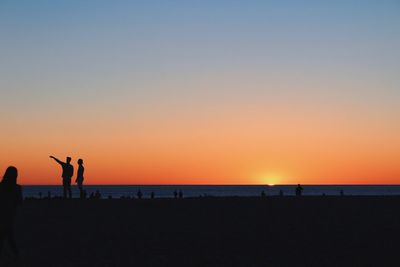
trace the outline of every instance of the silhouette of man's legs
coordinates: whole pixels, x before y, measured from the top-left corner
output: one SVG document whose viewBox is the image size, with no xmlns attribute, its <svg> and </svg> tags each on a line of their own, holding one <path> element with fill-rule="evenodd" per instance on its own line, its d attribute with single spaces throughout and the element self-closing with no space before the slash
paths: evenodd
<svg viewBox="0 0 400 267">
<path fill-rule="evenodd" d="M 72 198 L 71 184 L 71 180 L 69 179 L 64 179 L 63 182 L 63 188 L 64 198 L 68 198 L 66 197 Z"/>
<path fill-rule="evenodd" d="M 63 197 L 66 198 L 67 198 L 67 186 L 65 183 L 63 186 Z"/>
</svg>

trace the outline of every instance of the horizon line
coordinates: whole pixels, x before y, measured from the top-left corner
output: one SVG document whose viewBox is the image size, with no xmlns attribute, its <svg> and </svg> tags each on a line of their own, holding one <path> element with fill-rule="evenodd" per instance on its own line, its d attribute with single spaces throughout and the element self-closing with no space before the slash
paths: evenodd
<svg viewBox="0 0 400 267">
<path fill-rule="evenodd" d="M 86 184 L 83 186 L 264 186 L 268 187 L 281 186 L 295 186 L 299 184 L 298 182 L 293 184 Z M 395 184 L 373 183 L 352 183 L 346 184 L 324 183 L 319 184 L 303 183 L 299 183 L 304 186 L 400 186 L 400 183 Z M 62 184 L 19 184 L 22 186 L 58 186 L 62 187 Z M 70 186 L 72 187 L 78 186 L 74 184 Z"/>
</svg>

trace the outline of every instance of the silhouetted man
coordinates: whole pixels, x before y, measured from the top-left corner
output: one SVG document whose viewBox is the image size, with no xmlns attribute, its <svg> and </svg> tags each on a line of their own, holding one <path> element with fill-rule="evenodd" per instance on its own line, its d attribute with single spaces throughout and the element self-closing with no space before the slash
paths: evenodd
<svg viewBox="0 0 400 267">
<path fill-rule="evenodd" d="M 141 199 L 143 195 L 140 189 L 139 189 L 137 193 L 138 200 L 139 199 Z"/>
<path fill-rule="evenodd" d="M 296 196 L 301 196 L 302 194 L 303 189 L 299 183 L 298 186 L 296 188 Z"/>
<path fill-rule="evenodd" d="M 57 162 L 57 163 L 61 165 L 62 169 L 63 188 L 64 198 L 67 198 L 67 193 L 69 198 L 72 198 L 71 183 L 71 179 L 73 175 L 74 171 L 73 166 L 69 163 L 71 162 L 71 158 L 69 157 L 66 158 L 66 162 L 63 162 L 56 158 L 52 156 L 49 157 L 53 159 Z"/>
</svg>

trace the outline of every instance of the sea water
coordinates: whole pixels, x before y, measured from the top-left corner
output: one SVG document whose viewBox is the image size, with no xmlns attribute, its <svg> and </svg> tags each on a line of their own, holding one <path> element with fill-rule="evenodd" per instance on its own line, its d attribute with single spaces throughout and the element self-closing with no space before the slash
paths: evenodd
<svg viewBox="0 0 400 267">
<path fill-rule="evenodd" d="M 88 196 L 98 190 L 104 199 L 110 196 L 113 198 L 130 197 L 135 197 L 139 190 L 143 193 L 143 198 L 149 198 L 153 191 L 156 198 L 170 198 L 174 197 L 174 192 L 182 191 L 184 197 L 197 197 L 212 196 L 216 197 L 233 196 L 260 196 L 263 190 L 267 196 L 277 196 L 282 192 L 284 196 L 290 196 L 295 195 L 295 189 L 297 185 L 277 185 L 273 186 L 261 185 L 88 185 L 84 187 Z M 342 191 L 344 195 L 361 196 L 387 196 L 400 195 L 400 185 L 302 185 L 303 189 L 303 195 L 309 196 L 328 195 L 340 195 Z M 62 196 L 63 192 L 62 186 L 23 186 L 23 193 L 24 197 L 46 197 L 50 191 L 51 197 L 58 196 Z M 72 194 L 76 199 L 79 195 L 79 191 L 76 186 L 72 186 Z"/>
</svg>

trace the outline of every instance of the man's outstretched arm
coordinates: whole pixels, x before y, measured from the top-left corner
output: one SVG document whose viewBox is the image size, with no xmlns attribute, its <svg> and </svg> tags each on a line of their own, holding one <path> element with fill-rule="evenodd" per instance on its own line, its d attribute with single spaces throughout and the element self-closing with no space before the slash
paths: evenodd
<svg viewBox="0 0 400 267">
<path fill-rule="evenodd" d="M 49 157 L 55 160 L 55 161 L 61 165 L 65 162 L 63 162 L 53 156 L 51 156 Z"/>
</svg>

